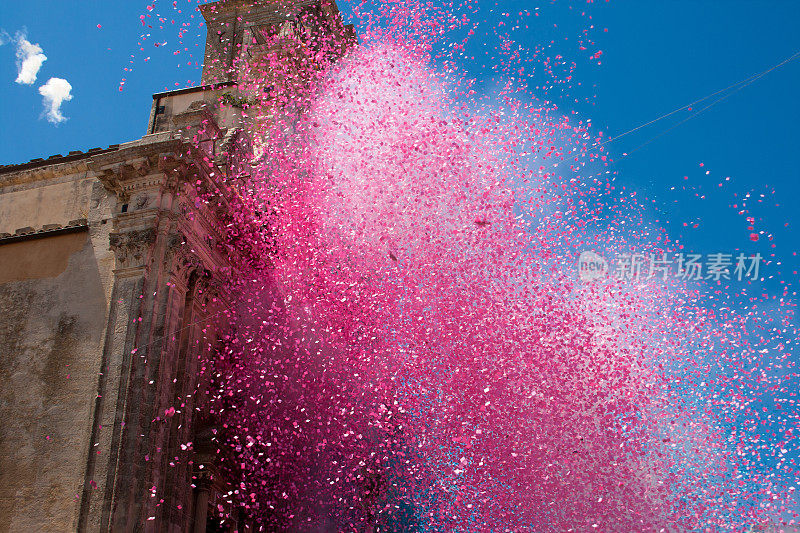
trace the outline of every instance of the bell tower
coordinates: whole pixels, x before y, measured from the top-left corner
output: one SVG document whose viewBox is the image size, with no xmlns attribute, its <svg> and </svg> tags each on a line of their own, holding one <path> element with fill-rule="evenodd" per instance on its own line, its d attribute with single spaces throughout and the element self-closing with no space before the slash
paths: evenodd
<svg viewBox="0 0 800 533">
<path fill-rule="evenodd" d="M 202 80 L 203 85 L 241 81 L 248 62 L 255 59 L 274 46 L 277 38 L 290 37 L 301 46 L 311 46 L 325 39 L 334 39 L 338 44 L 333 47 L 342 52 L 356 40 L 353 25 L 343 25 L 338 8 L 334 0 L 222 0 L 200 6 L 200 10 L 206 22 L 207 34 Z"/>
</svg>

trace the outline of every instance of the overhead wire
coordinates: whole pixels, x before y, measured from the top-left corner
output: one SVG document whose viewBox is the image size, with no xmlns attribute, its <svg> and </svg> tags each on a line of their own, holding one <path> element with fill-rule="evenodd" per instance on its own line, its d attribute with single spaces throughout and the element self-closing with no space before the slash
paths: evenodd
<svg viewBox="0 0 800 533">
<path fill-rule="evenodd" d="M 718 103 L 724 100 L 780 67 L 800 57 L 800 50 L 767 69 L 703 97 L 628 130 L 605 141 L 594 143 L 589 149 L 608 144 L 618 140 L 639 130 L 658 122 L 686 109 L 690 109 L 696 105 L 723 93 L 728 92 L 708 105 L 697 111 L 666 130 L 653 137 L 644 143 L 632 150 L 623 154 L 623 157 L 626 157 L 686 122 L 697 116 Z"/>
</svg>

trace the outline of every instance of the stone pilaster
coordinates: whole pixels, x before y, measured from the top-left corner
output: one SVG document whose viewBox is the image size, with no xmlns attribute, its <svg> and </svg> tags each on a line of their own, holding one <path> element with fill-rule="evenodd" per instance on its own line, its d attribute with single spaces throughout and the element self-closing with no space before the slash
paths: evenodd
<svg viewBox="0 0 800 533">
<path fill-rule="evenodd" d="M 200 297 L 212 273 L 220 270 L 221 260 L 208 245 L 215 231 L 213 215 L 195 215 L 195 202 L 186 200 L 197 179 L 192 161 L 184 160 L 189 151 L 181 142 L 171 141 L 123 149 L 113 157 L 97 158 L 91 165 L 108 191 L 118 199 L 108 244 L 114 253 L 116 261 L 96 413 L 93 424 L 93 448 L 89 453 L 78 529 L 82 531 L 184 531 L 192 504 L 189 435 L 196 382 L 198 349 L 205 334 Z"/>
</svg>

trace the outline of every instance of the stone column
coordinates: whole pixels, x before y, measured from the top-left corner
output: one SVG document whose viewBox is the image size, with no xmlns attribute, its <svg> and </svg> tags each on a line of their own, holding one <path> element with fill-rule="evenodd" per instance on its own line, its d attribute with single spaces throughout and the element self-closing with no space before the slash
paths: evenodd
<svg viewBox="0 0 800 533">
<path fill-rule="evenodd" d="M 182 248 L 186 238 L 178 233 L 173 240 L 168 263 L 170 267 L 170 287 L 180 299 L 180 308 L 170 341 L 170 346 L 165 351 L 159 378 L 159 392 L 156 400 L 160 402 L 161 418 L 155 440 L 156 449 L 151 477 L 165 503 L 152 510 L 156 522 L 163 530 L 181 528 L 189 521 L 188 503 L 192 497 L 189 481 L 192 453 L 188 444 L 191 440 L 191 428 L 194 418 L 194 396 L 197 386 L 197 366 L 203 348 L 201 341 L 203 337 L 205 312 L 199 300 L 199 294 L 204 281 L 210 275 L 196 255 Z M 176 502 L 184 502 L 179 509 Z"/>
<path fill-rule="evenodd" d="M 142 303 L 146 285 L 147 265 L 156 236 L 153 228 L 140 228 L 110 234 L 110 245 L 116 257 L 116 266 L 101 366 L 99 370 L 98 399 L 93 426 L 93 445 L 88 457 L 85 483 L 78 526 L 79 531 L 108 531 L 108 520 L 113 499 L 124 419 L 120 407 L 128 401 L 125 391 L 129 390 L 131 371 L 143 355 L 136 349 L 137 325 L 142 313 Z"/>
<path fill-rule="evenodd" d="M 204 533 L 206 532 L 208 505 L 211 487 L 211 482 L 207 480 L 203 480 L 198 483 L 195 493 L 194 514 L 194 523 L 192 531 L 194 533 Z"/>
</svg>

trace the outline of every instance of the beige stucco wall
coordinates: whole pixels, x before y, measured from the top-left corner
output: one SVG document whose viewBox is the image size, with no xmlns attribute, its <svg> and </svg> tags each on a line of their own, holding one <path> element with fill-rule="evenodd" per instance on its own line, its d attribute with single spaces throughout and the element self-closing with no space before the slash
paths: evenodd
<svg viewBox="0 0 800 533">
<path fill-rule="evenodd" d="M 70 221 L 87 217 L 90 207 L 90 201 L 93 185 L 97 180 L 83 174 L 62 177 L 52 181 L 36 181 L 0 189 L 0 233 L 13 233 L 19 228 L 30 227 L 39 230 L 45 225 L 54 224 L 66 225 Z"/>
<path fill-rule="evenodd" d="M 92 452 L 91 423 L 101 365 L 114 257 L 108 246 L 108 234 L 112 225 L 101 221 L 109 215 L 106 194 L 98 180 L 76 177 L 53 184 L 44 181 L 14 192 L 0 186 L 0 232 L 12 233 L 19 227 L 32 227 L 38 230 L 46 224 L 65 224 L 77 218 L 90 218 L 90 227 L 82 231 L 0 244 L 0 415 L 0 533 L 23 531 L 75 531 L 87 457 Z"/>
</svg>

